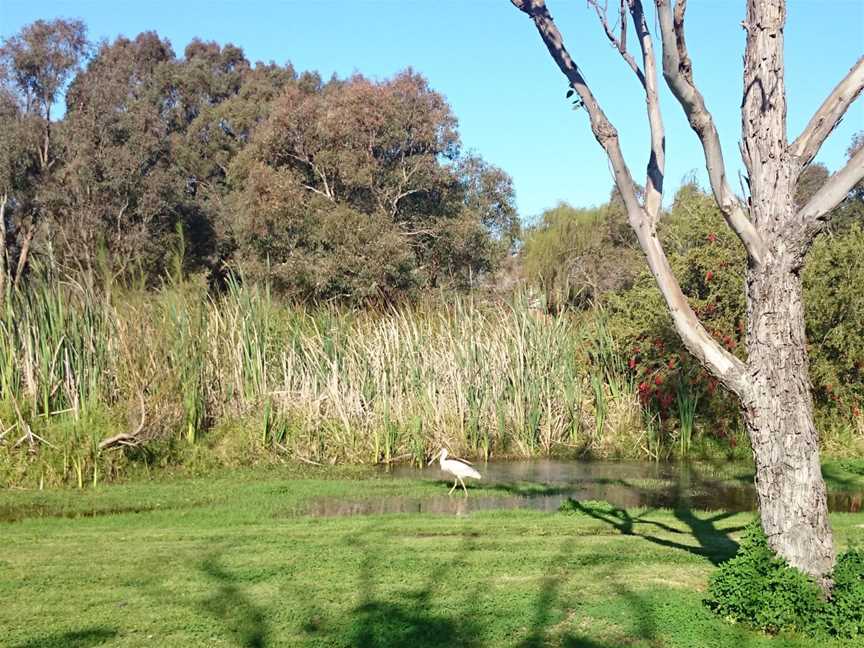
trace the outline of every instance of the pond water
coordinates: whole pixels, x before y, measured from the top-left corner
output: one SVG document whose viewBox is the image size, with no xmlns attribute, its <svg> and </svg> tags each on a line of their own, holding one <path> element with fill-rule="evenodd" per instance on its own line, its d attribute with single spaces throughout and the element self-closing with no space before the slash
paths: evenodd
<svg viewBox="0 0 864 648">
<path fill-rule="evenodd" d="M 468 498 L 464 497 L 461 489 L 451 496 L 446 495 L 453 481 L 434 464 L 426 468 L 399 465 L 384 470 L 390 478 L 427 480 L 440 483 L 441 495 L 429 497 L 406 497 L 394 496 L 372 499 L 318 498 L 303 512 L 318 516 L 335 516 L 392 513 L 443 513 L 462 514 L 474 511 L 501 509 L 528 509 L 554 512 L 566 500 L 602 500 L 621 508 L 653 507 L 679 509 L 742 511 L 756 510 L 756 499 L 751 470 L 745 465 L 723 464 L 718 466 L 641 462 L 596 462 L 539 459 L 527 461 L 498 461 L 474 464 L 484 477 L 480 482 L 470 482 Z M 864 508 L 864 492 L 829 492 L 829 508 L 833 511 L 857 512 Z"/>
</svg>

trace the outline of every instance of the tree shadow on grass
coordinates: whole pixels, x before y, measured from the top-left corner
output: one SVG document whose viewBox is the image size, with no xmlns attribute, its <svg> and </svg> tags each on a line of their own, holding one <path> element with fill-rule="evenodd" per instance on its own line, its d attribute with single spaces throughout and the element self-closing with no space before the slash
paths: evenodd
<svg viewBox="0 0 864 648">
<path fill-rule="evenodd" d="M 201 603 L 201 607 L 212 616 L 222 622 L 238 644 L 247 648 L 264 648 L 267 644 L 269 626 L 265 612 L 257 606 L 245 595 L 237 584 L 237 579 L 219 565 L 216 556 L 210 556 L 202 562 L 200 570 L 216 583 L 216 590 Z"/>
<path fill-rule="evenodd" d="M 535 600 L 533 620 L 527 637 L 518 644 L 518 648 L 542 648 L 549 645 L 561 646 L 565 648 L 612 648 L 633 644 L 634 636 L 625 637 L 620 641 L 601 641 L 562 627 L 578 617 L 578 601 L 561 601 L 558 591 L 563 577 L 562 573 L 572 552 L 575 539 L 571 538 L 562 544 L 558 553 L 546 566 L 547 575 L 542 587 Z M 656 645 L 658 632 L 657 625 L 651 605 L 640 596 L 621 586 L 616 586 L 615 590 L 617 594 L 627 600 L 636 630 L 635 635 L 637 639 L 648 641 L 650 645 Z M 553 622 L 562 612 L 565 618 L 557 625 Z"/>
<path fill-rule="evenodd" d="M 615 507 L 598 507 L 573 500 L 568 500 L 571 510 L 581 513 L 610 525 L 624 535 L 638 537 L 657 545 L 681 550 L 705 558 L 716 566 L 734 556 L 738 549 L 738 544 L 728 535 L 741 530 L 745 527 L 737 527 L 722 529 L 716 527 L 716 523 L 737 514 L 733 512 L 720 512 L 707 517 L 699 517 L 690 509 L 679 509 L 672 511 L 675 518 L 687 525 L 689 531 L 684 531 L 647 517 L 651 511 L 635 516 L 631 515 L 627 510 Z M 695 539 L 700 545 L 695 546 L 642 532 L 636 531 L 636 524 L 653 526 L 669 533 L 687 535 Z"/>
<path fill-rule="evenodd" d="M 386 569 L 386 562 L 377 558 L 371 545 L 354 536 L 348 541 L 361 547 L 364 553 L 358 576 L 359 603 L 351 612 L 351 621 L 349 645 L 359 648 L 371 648 L 397 646 L 409 646 L 413 648 L 451 648 L 455 646 L 473 647 L 481 645 L 478 638 L 481 629 L 474 619 L 479 586 L 463 588 L 459 591 L 449 592 L 443 590 L 443 580 L 447 573 L 461 562 L 473 549 L 473 534 L 464 532 L 461 548 L 455 560 L 443 563 L 428 576 L 423 587 L 404 593 L 399 604 L 376 594 L 375 574 L 381 569 Z M 465 613 L 451 616 L 436 614 L 431 610 L 434 597 L 444 597 L 462 595 Z"/>
<path fill-rule="evenodd" d="M 118 633 L 115 629 L 103 627 L 94 627 L 86 629 L 54 634 L 17 644 L 11 648 L 89 648 L 101 645 L 116 637 Z"/>
<path fill-rule="evenodd" d="M 549 563 L 546 568 L 547 575 L 543 580 L 543 584 L 534 605 L 534 613 L 528 636 L 523 641 L 519 643 L 518 648 L 541 648 L 548 644 L 548 631 L 555 615 L 555 609 L 558 604 L 558 591 L 561 579 L 560 572 L 571 554 L 574 540 L 570 538 L 562 544 L 560 551 Z"/>
</svg>

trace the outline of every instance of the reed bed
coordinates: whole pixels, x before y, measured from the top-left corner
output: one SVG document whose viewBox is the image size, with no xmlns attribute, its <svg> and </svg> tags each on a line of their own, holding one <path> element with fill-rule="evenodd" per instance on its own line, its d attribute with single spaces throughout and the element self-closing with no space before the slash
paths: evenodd
<svg viewBox="0 0 864 648">
<path fill-rule="evenodd" d="M 67 482 L 82 486 L 120 473 L 132 462 L 149 465 L 188 453 L 211 452 L 227 461 L 297 460 L 315 463 L 421 461 L 442 444 L 472 457 L 527 456 L 557 452 L 598 456 L 660 456 L 658 440 L 648 438 L 636 389 L 599 312 L 550 316 L 529 307 L 526 299 L 477 303 L 469 298 L 376 311 L 287 305 L 275 299 L 266 286 L 231 281 L 225 293 L 215 297 L 195 282 L 175 282 L 155 291 L 116 290 L 46 277 L 25 292 L 8 296 L 0 329 L 0 467 L 7 481 Z M 99 448 L 114 434 L 122 441 Z"/>
</svg>

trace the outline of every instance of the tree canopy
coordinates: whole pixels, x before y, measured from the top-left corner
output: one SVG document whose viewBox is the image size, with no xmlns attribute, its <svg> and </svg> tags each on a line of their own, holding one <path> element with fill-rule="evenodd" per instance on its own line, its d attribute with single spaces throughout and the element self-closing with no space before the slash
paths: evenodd
<svg viewBox="0 0 864 648">
<path fill-rule="evenodd" d="M 463 286 L 494 271 L 512 247 L 519 228 L 510 176 L 472 152 L 463 152 L 455 118 L 445 98 L 410 68 L 382 81 L 356 75 L 324 81 L 315 71 L 298 74 L 290 64 L 250 63 L 240 47 L 194 39 L 178 57 L 169 42 L 152 31 L 90 46 L 82 22 L 58 20 L 31 24 L 0 45 L 0 111 L 4 118 L 0 190 L 7 198 L 4 210 L 3 278 L 26 273 L 30 243 L 34 255 L 68 271 L 135 276 L 152 283 L 164 275 L 171 256 L 182 250 L 183 271 L 201 271 L 217 281 L 229 269 L 267 280 L 298 299 L 399 299 L 430 286 Z M 51 108 L 65 93 L 66 111 L 61 120 L 52 120 Z"/>
</svg>

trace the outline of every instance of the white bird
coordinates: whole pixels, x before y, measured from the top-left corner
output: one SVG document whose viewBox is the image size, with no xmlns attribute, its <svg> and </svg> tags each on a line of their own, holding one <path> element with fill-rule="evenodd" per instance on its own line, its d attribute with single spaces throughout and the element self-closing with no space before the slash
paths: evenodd
<svg viewBox="0 0 864 648">
<path fill-rule="evenodd" d="M 437 454 L 433 456 L 429 463 L 430 466 L 436 458 L 440 458 L 440 469 L 444 472 L 448 473 L 454 476 L 454 484 L 448 493 L 450 496 L 460 483 L 463 488 L 466 498 L 468 494 L 463 478 L 469 478 L 482 479 L 481 474 L 473 468 L 470 462 L 456 458 L 448 458 L 448 449 L 442 448 Z"/>
</svg>

